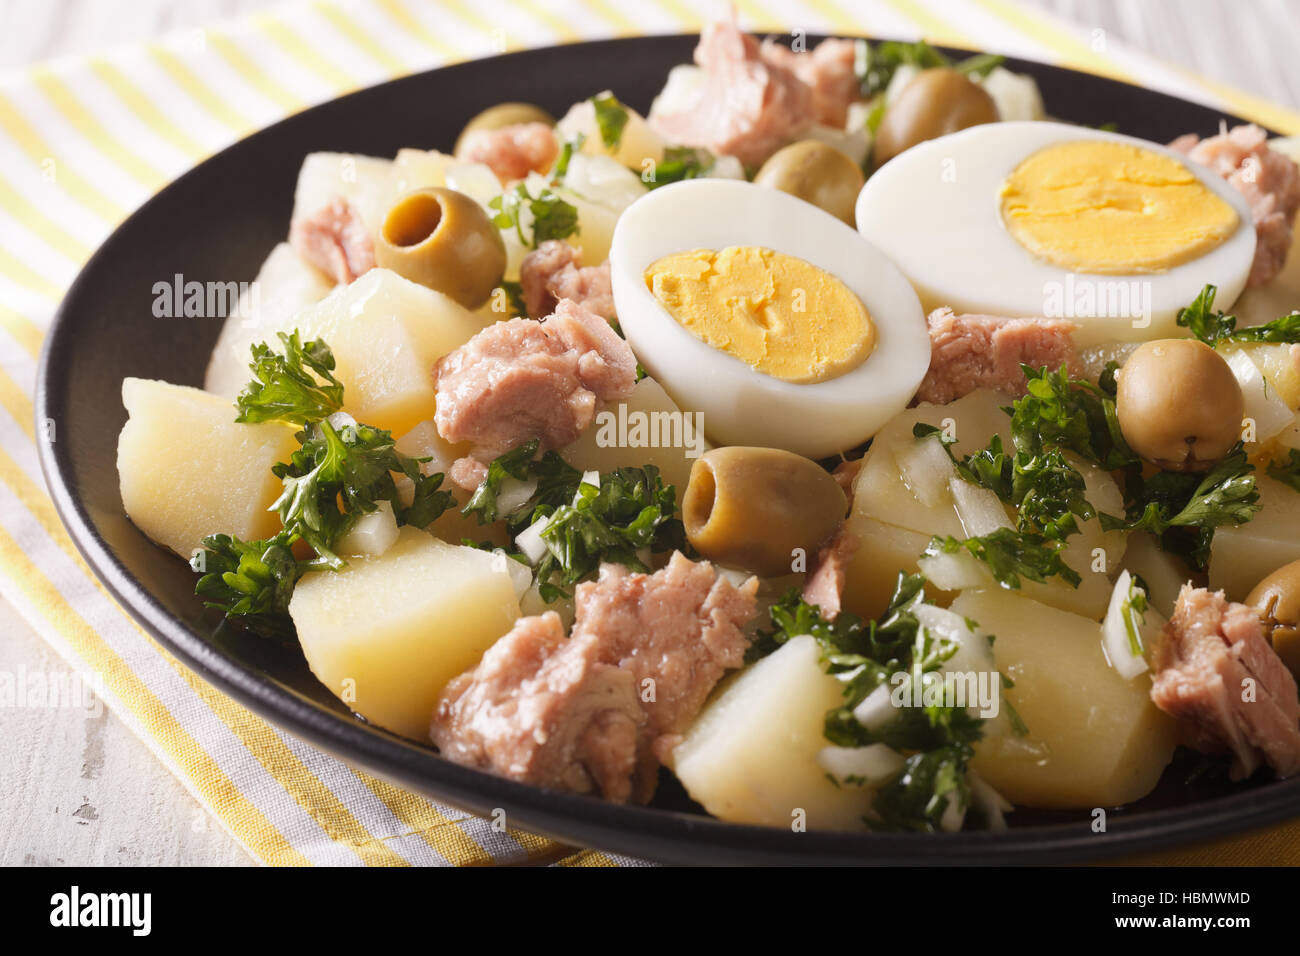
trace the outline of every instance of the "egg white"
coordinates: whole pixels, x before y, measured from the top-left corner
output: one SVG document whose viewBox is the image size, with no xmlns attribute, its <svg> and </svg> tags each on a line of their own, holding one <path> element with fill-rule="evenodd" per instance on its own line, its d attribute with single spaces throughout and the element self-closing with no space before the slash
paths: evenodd
<svg viewBox="0 0 1300 956">
<path fill-rule="evenodd" d="M 610 254 L 613 293 L 620 324 L 638 359 L 683 410 L 702 413 L 705 433 L 713 443 L 778 447 L 814 458 L 832 455 L 862 443 L 909 403 L 928 368 L 931 350 L 920 302 L 903 275 L 879 250 L 835 217 L 791 195 L 741 181 L 693 180 L 661 187 L 635 202 L 617 221 Z M 877 331 L 875 349 L 862 364 L 833 379 L 813 384 L 793 384 L 757 371 L 748 364 L 701 341 L 679 324 L 646 287 L 646 268 L 666 255 L 701 248 L 719 250 L 731 246 L 759 246 L 802 259 L 839 278 L 865 304 Z"/>
<path fill-rule="evenodd" d="M 1218 286 L 1217 307 L 1228 308 L 1244 289 L 1255 251 L 1255 233 L 1248 204 L 1240 193 L 1212 171 L 1163 146 L 1129 136 L 1050 122 L 1002 122 L 977 126 L 915 146 L 889 161 L 872 175 L 860 193 L 856 208 L 857 229 L 891 258 L 909 279 L 927 310 L 947 305 L 956 311 L 1016 317 L 1041 317 L 1063 302 L 1065 313 L 1056 315 L 1077 322 L 1076 344 L 1084 347 L 1107 341 L 1140 341 L 1183 334 L 1175 322 L 1177 311 L 1190 303 L 1207 282 Z M 1074 272 L 1038 259 L 1007 232 L 1000 212 L 1003 182 L 1024 159 L 1047 146 L 1078 140 L 1101 140 L 1129 144 L 1175 158 L 1238 213 L 1239 225 L 1228 239 L 1203 255 L 1162 272 L 1127 275 L 1099 275 Z M 1114 305 L 1128 305 L 1129 314 L 1080 316 L 1071 314 L 1085 284 L 1091 286 L 1100 312 L 1117 311 L 1107 302 L 1110 291 L 1117 294 Z M 1122 296 L 1123 289 L 1114 283 L 1129 284 L 1127 304 Z"/>
</svg>

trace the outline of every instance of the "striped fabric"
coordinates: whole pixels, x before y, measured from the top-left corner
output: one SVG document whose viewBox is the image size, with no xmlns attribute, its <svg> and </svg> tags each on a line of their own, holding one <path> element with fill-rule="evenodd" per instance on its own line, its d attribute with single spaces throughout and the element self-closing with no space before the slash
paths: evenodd
<svg viewBox="0 0 1300 956">
<path fill-rule="evenodd" d="M 58 302 L 86 258 L 121 219 L 169 181 L 201 160 L 251 132 L 312 104 L 401 75 L 496 52 L 615 35 L 694 31 L 704 15 L 725 14 L 726 3 L 701 4 L 682 0 L 313 0 L 284 6 L 246 20 L 92 57 L 44 65 L 0 81 L 0 591 L 76 670 L 92 677 L 111 707 L 257 860 L 270 864 L 458 865 L 554 862 L 579 865 L 617 865 L 637 862 L 597 851 L 575 851 L 527 833 L 507 831 L 360 773 L 267 724 L 195 677 L 143 633 L 106 595 L 63 532 L 43 486 L 34 446 L 33 385 L 43 335 Z M 803 31 L 918 38 L 1067 64 L 1210 103 L 1290 133 L 1300 133 L 1300 115 L 1179 71 L 1001 0 L 738 0 L 736 7 L 746 28 L 772 32 Z M 1280 848 L 1291 863 L 1299 860 L 1300 831 L 1288 831 L 1256 846 L 1244 840 L 1176 860 L 1250 860 Z"/>
</svg>

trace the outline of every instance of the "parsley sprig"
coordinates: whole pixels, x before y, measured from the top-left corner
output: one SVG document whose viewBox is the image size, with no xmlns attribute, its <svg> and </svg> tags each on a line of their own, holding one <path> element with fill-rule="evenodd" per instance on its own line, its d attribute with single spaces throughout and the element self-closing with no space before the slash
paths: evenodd
<svg viewBox="0 0 1300 956">
<path fill-rule="evenodd" d="M 258 343 L 252 346 L 253 360 L 249 367 L 254 376 L 235 401 L 240 412 L 235 421 L 246 423 L 281 421 L 301 425 L 320 420 L 339 410 L 342 405 L 343 387 L 334 376 L 335 360 L 329 347 L 320 339 L 301 343 L 300 333 L 295 329 L 291 334 L 277 333 L 283 347 L 283 353 L 275 352 L 268 344 Z"/>
<path fill-rule="evenodd" d="M 1206 285 L 1189 306 L 1179 311 L 1176 321 L 1179 326 L 1186 328 L 1198 339 L 1213 348 L 1224 342 L 1243 343 L 1280 343 L 1293 344 L 1300 343 L 1300 312 L 1292 312 L 1262 325 L 1242 328 L 1237 327 L 1237 317 L 1212 308 L 1218 289 L 1213 285 Z"/>
<path fill-rule="evenodd" d="M 564 239 L 579 232 L 578 210 L 548 187 L 543 187 L 535 197 L 522 181 L 513 188 L 491 199 L 488 206 L 496 211 L 492 222 L 500 229 L 514 229 L 521 243 L 533 249 L 548 239 Z M 532 220 L 526 234 L 523 214 L 526 209 Z"/>
</svg>

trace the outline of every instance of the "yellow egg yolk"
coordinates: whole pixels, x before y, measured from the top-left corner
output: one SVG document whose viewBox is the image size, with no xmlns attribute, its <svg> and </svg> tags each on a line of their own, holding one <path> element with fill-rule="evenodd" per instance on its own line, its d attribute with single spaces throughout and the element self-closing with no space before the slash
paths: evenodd
<svg viewBox="0 0 1300 956">
<path fill-rule="evenodd" d="M 1028 251 L 1054 265 L 1079 273 L 1113 274 L 1158 273 L 1206 254 L 1233 234 L 1240 223 L 1236 210 L 1201 182 L 1184 164 L 1169 156 L 1126 143 L 1082 140 L 1057 144 L 1031 154 L 1006 179 L 1001 194 L 1003 219 L 1011 235 Z"/>
<path fill-rule="evenodd" d="M 837 277 L 801 259 L 761 247 L 729 247 L 719 251 L 699 249 L 666 256 L 651 264 L 644 274 L 647 287 L 678 323 L 701 341 L 744 362 L 760 372 L 791 383 L 810 384 L 834 378 L 864 362 L 875 346 L 875 329 L 868 311 L 859 298 Z"/>
</svg>

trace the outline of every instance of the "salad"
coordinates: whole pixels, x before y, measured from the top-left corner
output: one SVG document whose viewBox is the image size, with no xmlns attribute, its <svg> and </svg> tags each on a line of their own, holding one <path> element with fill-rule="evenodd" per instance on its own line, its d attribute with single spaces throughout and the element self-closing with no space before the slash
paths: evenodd
<svg viewBox="0 0 1300 956">
<path fill-rule="evenodd" d="M 1291 237 L 1300 198 L 1300 145 L 1247 126 L 1166 144 L 1048 120 L 1035 83 L 987 54 L 954 61 L 926 45 L 829 39 L 806 51 L 751 37 L 726 20 L 709 26 L 644 116 L 606 89 L 555 117 L 532 103 L 501 103 L 472 118 L 450 151 L 405 149 L 392 158 L 315 152 L 301 166 L 289 231 L 222 330 L 201 388 L 128 377 L 117 463 L 125 512 L 144 534 L 192 564 L 198 597 L 221 621 L 300 648 L 317 679 L 358 717 L 493 775 L 618 802 L 648 802 L 669 772 L 703 810 L 723 820 L 799 829 L 999 830 L 1018 807 L 1078 815 L 1142 800 L 1183 748 L 1234 781 L 1300 772 L 1300 259 Z"/>
</svg>

